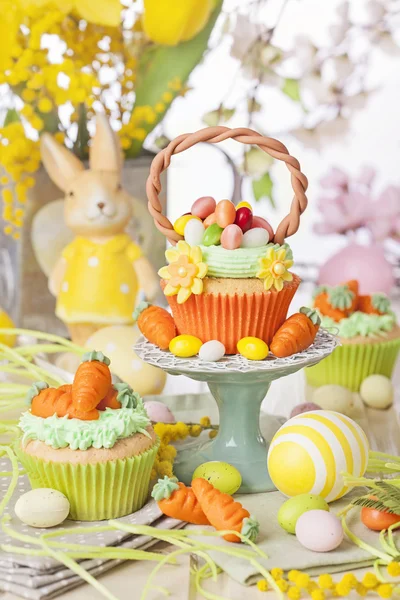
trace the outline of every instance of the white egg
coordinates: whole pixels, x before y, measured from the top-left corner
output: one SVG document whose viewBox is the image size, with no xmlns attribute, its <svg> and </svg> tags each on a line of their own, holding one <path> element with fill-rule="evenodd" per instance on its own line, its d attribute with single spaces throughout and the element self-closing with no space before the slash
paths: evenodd
<svg viewBox="0 0 400 600">
<path fill-rule="evenodd" d="M 389 407 L 393 404 L 393 398 L 394 394 L 393 385 L 390 379 L 384 375 L 374 374 L 366 378 L 362 383 L 360 389 L 360 394 L 362 399 L 367 406 L 377 409 L 385 409 Z"/>
<path fill-rule="evenodd" d="M 225 354 L 225 347 L 220 341 L 216 340 L 210 340 L 202 345 L 198 353 L 201 360 L 209 362 L 215 362 L 220 360 Z"/>
<path fill-rule="evenodd" d="M 350 390 L 342 386 L 333 384 L 329 384 L 320 387 L 315 390 L 312 396 L 312 402 L 319 405 L 322 409 L 341 413 L 350 417 L 354 409 L 353 393 Z"/>
<path fill-rule="evenodd" d="M 262 228 L 255 228 L 247 231 L 243 236 L 242 240 L 241 247 L 246 248 L 250 248 L 263 246 L 268 244 L 269 239 L 269 235 L 267 230 Z"/>
<path fill-rule="evenodd" d="M 62 523 L 68 516 L 70 509 L 70 504 L 65 495 L 58 491 L 51 488 L 37 488 L 22 495 L 17 501 L 15 505 L 15 514 L 22 522 L 30 526 L 40 528 L 46 528 L 53 527 Z"/>
<path fill-rule="evenodd" d="M 204 236 L 205 228 L 202 222 L 196 219 L 190 219 L 187 223 L 184 230 L 184 238 L 187 243 L 191 246 L 197 246 L 201 244 Z"/>
</svg>

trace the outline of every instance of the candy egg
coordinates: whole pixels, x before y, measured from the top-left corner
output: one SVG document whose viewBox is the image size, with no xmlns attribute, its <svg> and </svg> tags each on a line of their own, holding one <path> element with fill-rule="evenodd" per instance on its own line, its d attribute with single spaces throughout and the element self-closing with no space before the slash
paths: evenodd
<svg viewBox="0 0 400 600">
<path fill-rule="evenodd" d="M 324 410 L 333 410 L 346 415 L 350 417 L 354 409 L 353 393 L 349 389 L 339 385 L 329 384 L 330 385 L 325 385 L 318 388 L 313 392 L 312 400 Z"/>
<path fill-rule="evenodd" d="M 242 201 L 236 205 L 236 210 L 238 210 L 243 207 L 245 207 L 252 211 L 253 210 L 251 204 L 245 201 Z"/>
<path fill-rule="evenodd" d="M 172 339 L 169 345 L 169 349 L 171 353 L 178 357 L 187 358 L 196 355 L 199 351 L 202 345 L 202 343 L 200 339 L 194 336 L 183 334 L 185 335 L 180 335 Z"/>
<path fill-rule="evenodd" d="M 297 539 L 302 546 L 315 552 L 328 552 L 337 548 L 343 540 L 344 534 L 341 522 L 337 516 L 325 510 L 311 510 L 304 513 L 298 518 L 295 531 Z"/>
<path fill-rule="evenodd" d="M 68 516 L 70 509 L 70 503 L 64 494 L 51 488 L 37 488 L 22 495 L 17 501 L 15 505 L 15 514 L 22 522 L 30 526 L 40 528 L 47 528 L 56 526 L 63 522 Z"/>
<path fill-rule="evenodd" d="M 15 328 L 15 324 L 10 317 L 5 311 L 0 308 L 0 328 L 7 329 L 11 329 Z M 16 336 L 10 335 L 0 335 L 0 342 L 10 347 L 14 347 L 16 340 Z"/>
<path fill-rule="evenodd" d="M 184 238 L 187 243 L 191 246 L 197 246 L 201 244 L 204 236 L 205 228 L 202 222 L 196 219 L 190 219 L 187 223 L 184 229 Z"/>
<path fill-rule="evenodd" d="M 255 228 L 247 231 L 243 236 L 241 247 L 245 248 L 249 248 L 260 247 L 268 244 L 269 239 L 269 235 L 267 230 L 262 228 Z"/>
<path fill-rule="evenodd" d="M 243 337 L 237 344 L 237 348 L 240 354 L 246 358 L 250 360 L 262 360 L 266 358 L 269 352 L 268 345 L 262 340 L 258 338 L 249 336 L 251 337 Z"/>
<path fill-rule="evenodd" d="M 217 205 L 215 211 L 217 224 L 221 227 L 224 228 L 233 223 L 234 223 L 236 215 L 236 210 L 234 205 L 231 201 L 227 200 L 221 200 Z"/>
<path fill-rule="evenodd" d="M 257 216 L 253 216 L 253 220 L 252 227 L 255 228 L 262 228 L 267 230 L 269 234 L 269 239 L 272 240 L 274 236 L 274 232 L 272 227 L 267 220 L 261 217 Z"/>
<path fill-rule="evenodd" d="M 239 226 L 244 233 L 252 227 L 253 217 L 252 211 L 246 207 L 242 207 L 236 210 L 235 224 Z"/>
<path fill-rule="evenodd" d="M 242 478 L 240 472 L 233 466 L 225 462 L 217 461 L 213 461 L 200 464 L 193 473 L 192 479 L 199 478 L 203 478 L 210 482 L 215 488 L 221 492 L 231 495 L 235 493 L 239 489 L 242 482 Z"/>
<path fill-rule="evenodd" d="M 199 351 L 199 355 L 200 359 L 206 361 L 211 362 L 215 362 L 220 360 L 225 354 L 226 349 L 224 345 L 220 341 L 216 340 L 210 340 L 202 345 Z"/>
<path fill-rule="evenodd" d="M 362 399 L 367 406 L 378 409 L 385 409 L 392 405 L 394 392 L 391 380 L 383 375 L 375 374 L 366 378 L 362 383 L 360 389 L 360 394 Z"/>
<path fill-rule="evenodd" d="M 329 511 L 329 504 L 320 496 L 312 494 L 301 494 L 292 498 L 291 498 L 282 504 L 278 512 L 278 521 L 281 527 L 289 533 L 294 534 L 297 521 L 302 514 L 311 510 L 320 510 Z"/>
<path fill-rule="evenodd" d="M 150 400 L 144 402 L 144 406 L 146 410 L 148 416 L 150 420 L 154 422 L 171 423 L 175 423 L 175 418 L 173 414 L 168 407 L 162 402 Z"/>
<path fill-rule="evenodd" d="M 194 219 L 199 220 L 200 220 L 198 217 L 191 214 L 185 214 L 178 218 L 175 222 L 173 226 L 175 232 L 182 236 L 184 235 L 184 231 L 186 226 L 189 221 Z"/>
<path fill-rule="evenodd" d="M 231 224 L 226 227 L 223 231 L 221 235 L 221 244 L 223 248 L 230 250 L 236 249 L 240 247 L 243 236 L 242 230 L 239 226 L 235 224 Z"/>
<path fill-rule="evenodd" d="M 215 212 L 213 212 L 204 220 L 203 224 L 205 228 L 207 228 L 211 225 L 215 223 L 216 223 L 216 216 Z"/>
<path fill-rule="evenodd" d="M 220 245 L 221 236 L 224 229 L 217 224 L 218 223 L 214 223 L 208 227 L 205 232 L 203 236 L 202 244 L 205 246 Z"/>
<path fill-rule="evenodd" d="M 302 414 L 306 412 L 317 410 L 322 410 L 321 406 L 313 402 L 306 402 L 298 405 L 293 408 L 290 414 L 290 418 L 292 418 L 300 414 Z"/>
<path fill-rule="evenodd" d="M 191 208 L 191 214 L 196 216 L 202 219 L 206 219 L 209 215 L 215 211 L 216 206 L 216 202 L 214 198 L 210 196 L 204 196 L 206 197 L 201 197 L 196 200 L 193 204 Z"/>
</svg>

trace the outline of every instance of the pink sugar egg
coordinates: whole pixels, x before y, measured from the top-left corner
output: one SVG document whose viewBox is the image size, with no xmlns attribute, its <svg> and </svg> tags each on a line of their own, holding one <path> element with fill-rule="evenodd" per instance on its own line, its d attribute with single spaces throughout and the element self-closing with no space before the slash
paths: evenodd
<svg viewBox="0 0 400 600">
<path fill-rule="evenodd" d="M 231 201 L 227 200 L 221 200 L 217 205 L 215 211 L 216 217 L 216 221 L 219 226 L 223 228 L 227 227 L 229 225 L 234 223 L 236 216 L 236 210 L 234 205 Z"/>
<path fill-rule="evenodd" d="M 215 223 L 216 223 L 216 214 L 217 213 L 213 212 L 204 220 L 203 224 L 205 228 L 207 228 L 211 225 Z"/>
<path fill-rule="evenodd" d="M 252 211 L 246 207 L 242 207 L 236 210 L 235 224 L 239 226 L 244 234 L 248 230 L 252 227 L 253 220 L 253 216 Z"/>
<path fill-rule="evenodd" d="M 243 235 L 242 229 L 238 225 L 234 224 L 231 224 L 226 227 L 222 233 L 221 238 L 221 244 L 224 249 L 232 250 L 240 247 L 242 241 Z"/>
<path fill-rule="evenodd" d="M 175 422 L 175 418 L 173 414 L 170 410 L 164 403 L 157 401 L 145 401 L 144 406 L 148 415 L 149 419 L 154 422 L 173 423 Z"/>
<path fill-rule="evenodd" d="M 206 197 L 201 197 L 196 200 L 193 204 L 191 208 L 191 214 L 200 218 L 201 219 L 206 219 L 209 215 L 215 211 L 216 206 L 216 202 L 214 198 L 209 196 L 204 196 Z"/>
<path fill-rule="evenodd" d="M 272 240 L 274 236 L 274 232 L 271 226 L 267 220 L 261 217 L 257 216 L 253 216 L 252 224 L 251 228 L 262 228 L 267 230 L 269 234 L 269 238 L 270 242 Z"/>
<path fill-rule="evenodd" d="M 296 525 L 296 536 L 299 543 L 309 550 L 316 552 L 328 552 L 337 548 L 343 540 L 344 534 L 343 528 L 341 522 L 337 516 L 325 510 L 311 510 L 302 514 L 298 519 Z"/>
</svg>

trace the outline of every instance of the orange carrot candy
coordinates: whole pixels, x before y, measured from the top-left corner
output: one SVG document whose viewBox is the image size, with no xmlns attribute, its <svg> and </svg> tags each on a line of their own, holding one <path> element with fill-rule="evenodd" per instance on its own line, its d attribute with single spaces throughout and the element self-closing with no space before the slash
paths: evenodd
<svg viewBox="0 0 400 600">
<path fill-rule="evenodd" d="M 171 314 L 161 307 L 150 305 L 146 302 L 141 302 L 134 311 L 133 317 L 137 322 L 138 327 L 141 332 L 148 341 L 154 344 L 163 350 L 168 350 L 170 342 L 177 334 L 175 323 Z"/>
<path fill-rule="evenodd" d="M 31 413 L 35 416 L 45 418 L 53 416 L 55 414 L 60 417 L 66 416 L 67 412 L 65 402 L 60 400 L 69 393 L 65 389 L 60 388 L 50 388 L 46 382 L 40 381 L 33 384 L 28 392 L 26 399 L 31 406 Z"/>
<path fill-rule="evenodd" d="M 204 513 L 212 526 L 213 526 L 219 531 L 231 530 L 240 533 L 251 541 L 255 542 L 259 529 L 259 524 L 257 520 L 250 516 L 250 514 L 240 503 L 235 501 L 231 496 L 216 489 L 206 480 L 202 478 L 197 478 L 192 481 L 192 489 Z M 227 541 L 234 542 L 239 542 L 242 540 L 232 532 L 223 536 Z"/>
<path fill-rule="evenodd" d="M 317 311 L 306 307 L 302 307 L 299 312 L 294 314 L 287 319 L 275 334 L 269 347 L 275 356 L 281 358 L 289 356 L 307 349 L 314 341 L 321 322 Z"/>
<path fill-rule="evenodd" d="M 82 361 L 77 370 L 72 387 L 72 396 L 74 407 L 78 412 L 86 412 L 94 410 L 99 403 L 108 393 L 111 387 L 112 382 L 110 369 L 109 368 L 110 360 L 101 352 L 92 351 L 84 355 Z"/>
<path fill-rule="evenodd" d="M 115 383 L 110 389 L 108 393 L 102 401 L 95 407 L 99 410 L 106 410 L 106 408 L 116 409 L 123 408 L 136 408 L 140 397 L 127 383 L 122 382 L 118 383 Z"/>
<path fill-rule="evenodd" d="M 314 307 L 317 308 L 322 315 L 327 316 L 338 322 L 356 310 L 358 294 L 358 284 L 354 279 L 345 284 L 336 286 L 335 287 L 323 286 L 318 287 L 314 295 Z"/>
<path fill-rule="evenodd" d="M 383 315 L 388 313 L 390 309 L 390 302 L 386 294 L 382 293 L 375 293 L 371 295 L 361 295 L 358 297 L 357 310 L 364 313 L 371 314 Z"/>
<path fill-rule="evenodd" d="M 209 521 L 205 515 L 192 489 L 180 482 L 174 477 L 165 476 L 163 479 L 159 479 L 157 484 L 153 488 L 151 495 L 156 501 L 162 513 L 167 516 L 193 524 L 202 525 L 210 525 Z"/>
</svg>

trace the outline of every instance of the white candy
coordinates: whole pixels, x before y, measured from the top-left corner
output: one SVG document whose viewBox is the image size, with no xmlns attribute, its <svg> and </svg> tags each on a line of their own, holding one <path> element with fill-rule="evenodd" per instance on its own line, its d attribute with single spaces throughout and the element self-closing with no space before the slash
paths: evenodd
<svg viewBox="0 0 400 600">
<path fill-rule="evenodd" d="M 360 394 L 362 399 L 367 406 L 377 409 L 385 409 L 392 405 L 394 392 L 391 380 L 384 375 L 374 374 L 366 378 L 362 383 L 360 389 Z"/>
<path fill-rule="evenodd" d="M 197 219 L 190 219 L 186 225 L 184 231 L 184 238 L 187 243 L 191 246 L 197 246 L 201 244 L 204 236 L 205 228 L 202 222 Z"/>
<path fill-rule="evenodd" d="M 319 405 L 323 409 L 338 412 L 348 416 L 351 416 L 354 409 L 353 396 L 352 392 L 348 389 L 342 386 L 333 384 L 329 384 L 320 387 L 315 390 L 312 396 L 312 402 Z"/>
<path fill-rule="evenodd" d="M 17 501 L 15 505 L 15 514 L 22 522 L 30 526 L 40 528 L 46 528 L 53 527 L 62 523 L 68 516 L 70 509 L 70 504 L 65 495 L 58 491 L 50 488 L 37 488 L 22 495 Z"/>
<path fill-rule="evenodd" d="M 263 246 L 269 243 L 269 235 L 267 230 L 262 228 L 255 228 L 247 231 L 243 236 L 241 247 L 246 248 L 251 248 Z"/>
<path fill-rule="evenodd" d="M 220 341 L 216 340 L 210 340 L 202 345 L 198 353 L 201 360 L 209 362 L 215 362 L 220 360 L 225 354 L 225 347 Z"/>
</svg>

